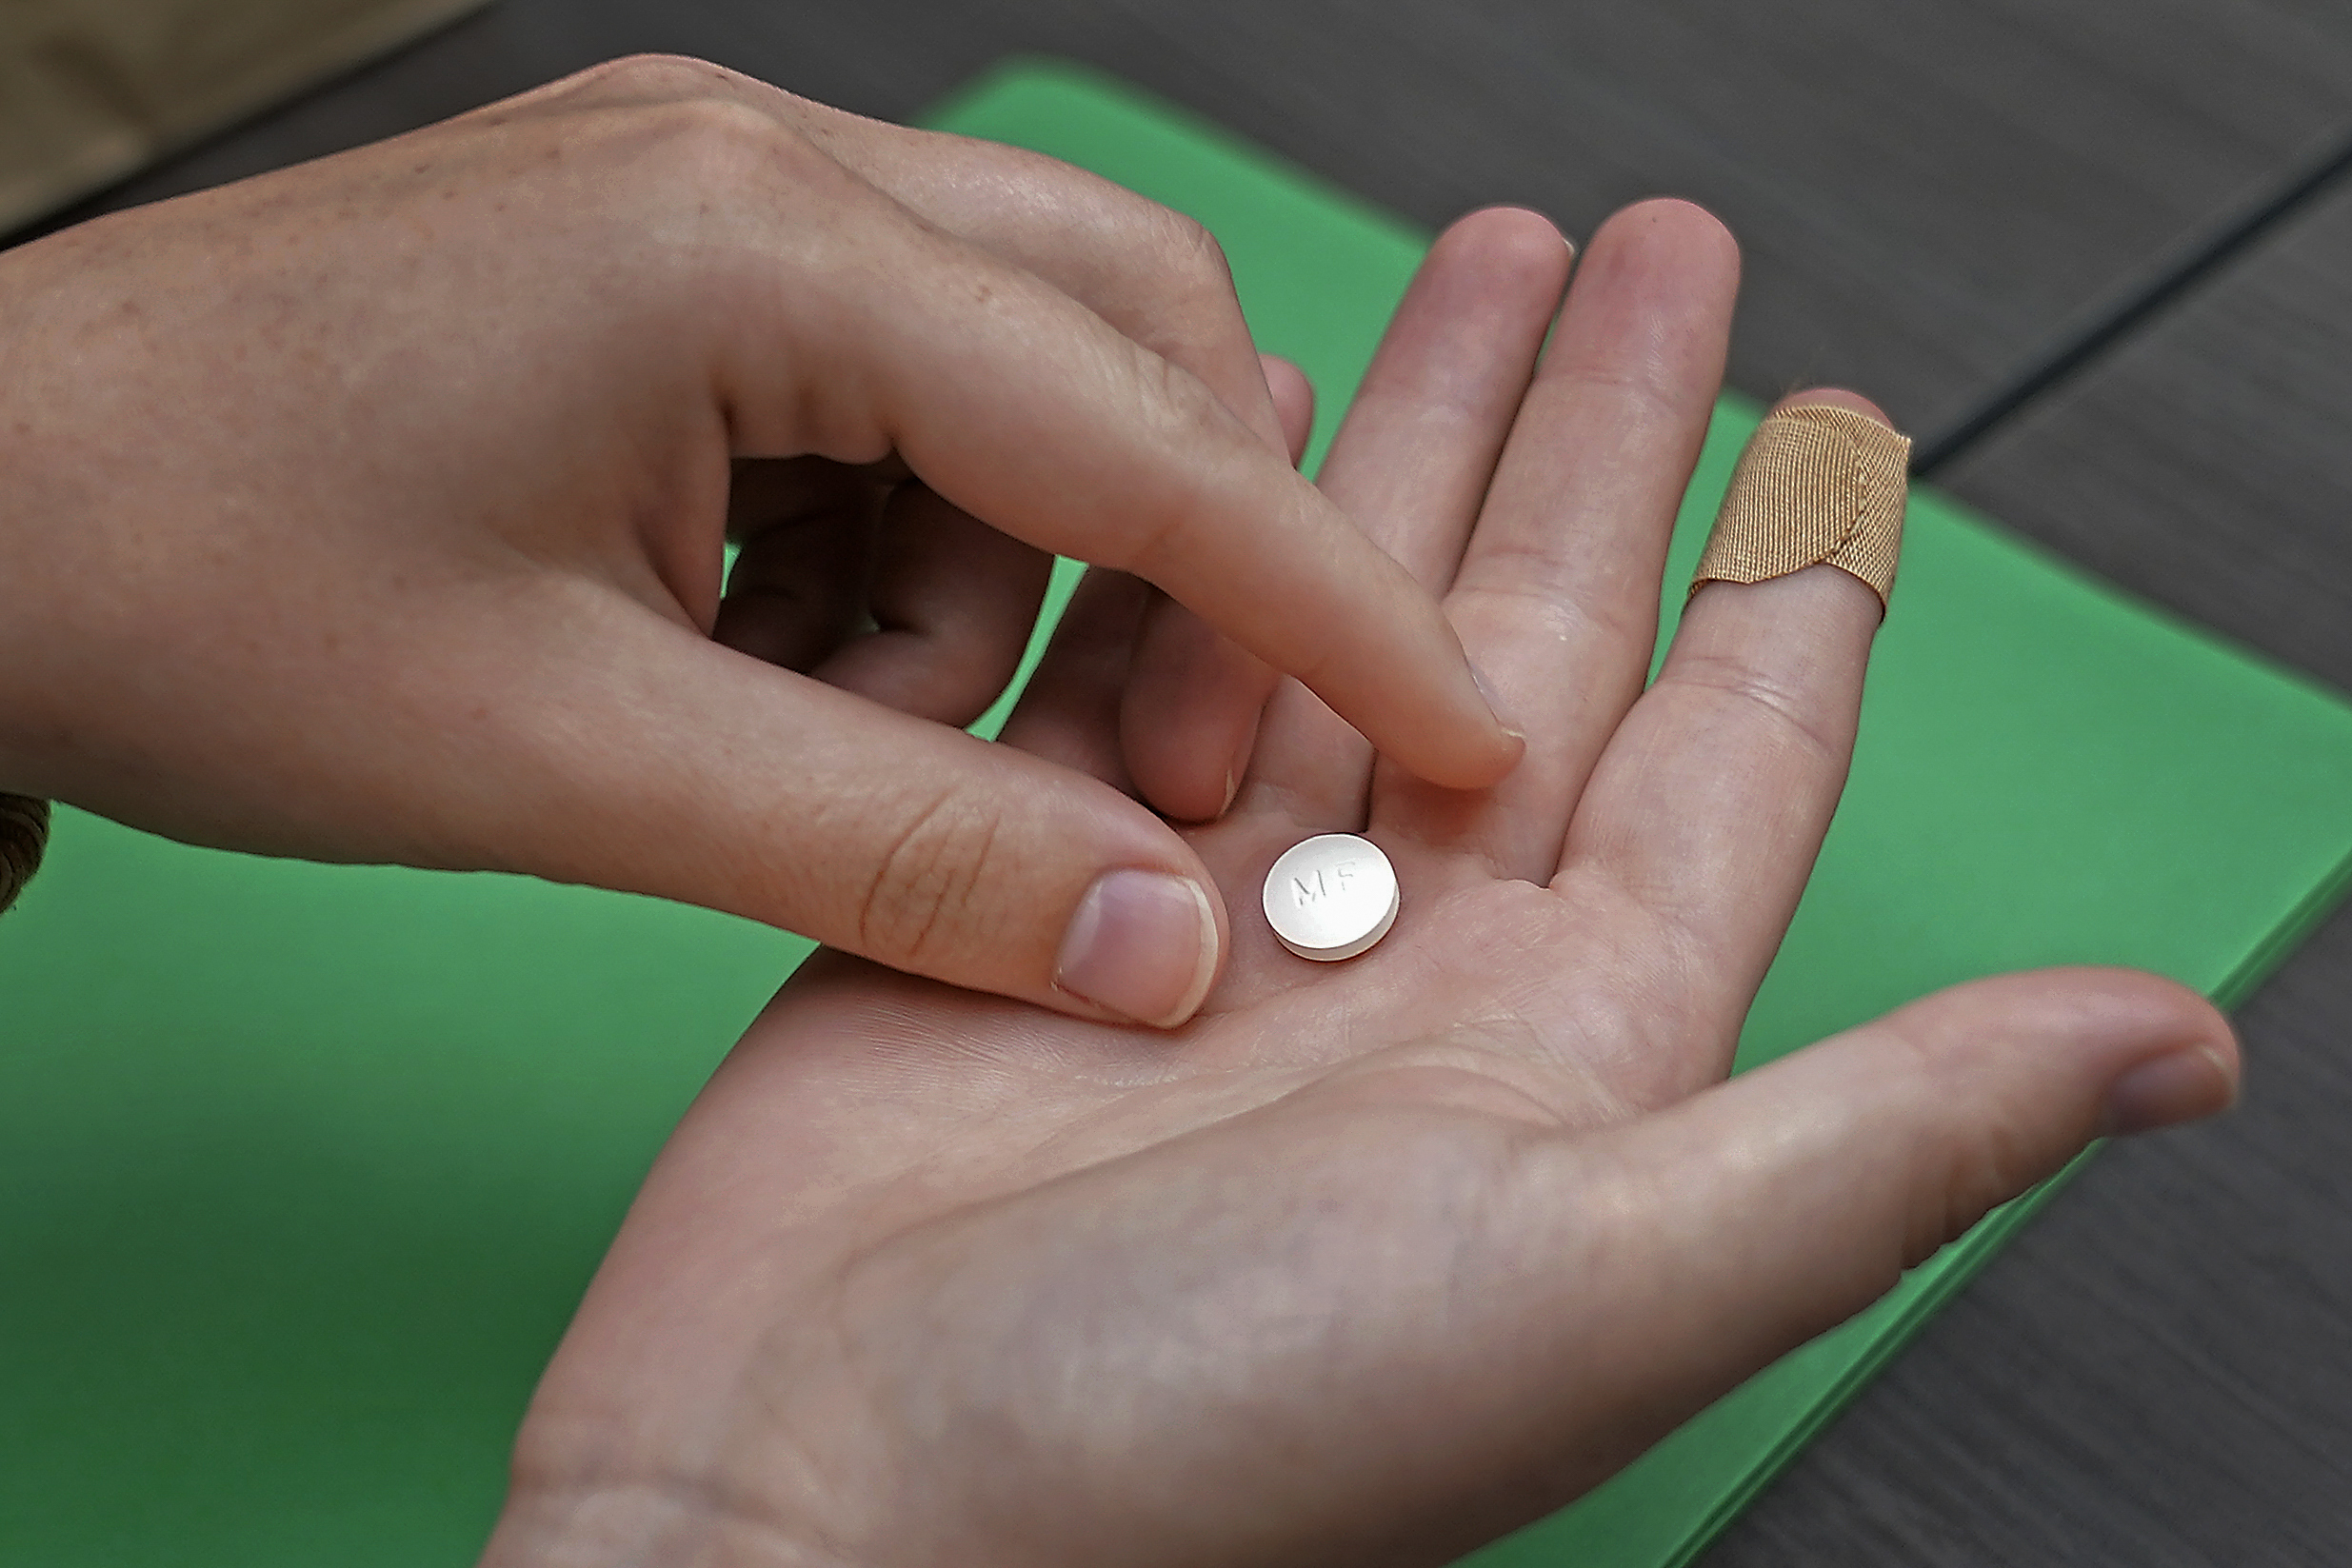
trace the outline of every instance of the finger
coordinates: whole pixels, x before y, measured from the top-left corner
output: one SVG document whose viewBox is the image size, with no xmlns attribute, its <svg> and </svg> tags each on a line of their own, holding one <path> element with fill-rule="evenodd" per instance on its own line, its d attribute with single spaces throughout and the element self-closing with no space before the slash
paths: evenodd
<svg viewBox="0 0 2352 1568">
<path fill-rule="evenodd" d="M 698 324 L 728 429 L 742 456 L 820 455 L 860 464 L 896 452 L 938 492 L 974 516 L 1042 547 L 1146 577 L 1257 657 L 1302 681 L 1413 773 L 1464 788 L 1490 784 L 1516 763 L 1522 741 L 1492 715 L 1433 602 L 1375 550 L 1274 450 L 1270 420 L 1229 410 L 1207 382 L 1123 334 L 1101 314 L 1040 275 L 954 235 L 854 172 L 779 109 L 751 103 L 743 79 L 693 62 L 632 61 L 510 105 L 508 113 L 644 105 L 725 104 L 753 110 L 672 117 L 693 143 L 705 189 L 740 187 L 742 200 L 704 201 L 700 243 L 669 251 L 690 274 L 654 276 L 654 318 Z M 790 257 L 794 288 L 779 288 L 779 257 Z"/>
<path fill-rule="evenodd" d="M 787 109 L 821 147 L 928 220 L 1048 280 L 1142 346 L 1190 371 L 1264 438 L 1286 443 L 1219 242 L 1194 220 L 1060 160 L 1008 146 L 898 127 L 794 98 Z M 1122 705 L 1126 773 L 1139 796 L 1179 821 L 1206 821 L 1224 811 L 1246 766 L 1276 671 L 1175 601 L 1147 604 Z"/>
<path fill-rule="evenodd" d="M 1996 1206 L 2057 1173 L 2094 1137 L 2169 1124 L 2223 1110 L 2235 1096 L 2240 1058 L 2228 1023 L 2193 991 L 2152 976 L 2121 970 L 2064 970 L 1997 978 L 1956 987 L 1700 1094 L 1668 1111 L 1531 1156 L 1524 1171 L 1526 1201 L 1558 1216 L 1552 1226 L 1534 1221 L 1495 1263 L 1498 1277 L 1528 1280 L 1517 1305 L 1545 1344 L 1514 1337 L 1510 1377 L 1579 1410 L 1582 1431 L 1611 1434 L 1612 1449 L 1589 1456 L 1588 1486 L 1764 1365 L 1869 1304 L 1916 1264 Z M 1528 1257 L 1554 1261 L 1526 1277 Z"/>
<path fill-rule="evenodd" d="M 620 601 L 580 605 L 576 585 L 556 585 L 504 625 L 505 645 L 486 649 L 479 629 L 453 652 L 485 710 L 534 717 L 531 744 L 429 730 L 415 748 L 421 763 L 474 783 L 469 791 L 445 791 L 447 863 L 491 865 L 681 901 L 766 921 L 904 970 L 1087 1016 L 1168 1026 L 1192 1014 L 1212 982 L 1226 939 L 1221 905 L 1200 859 L 1151 812 L 1096 781 L 717 647 L 676 623 Z"/>
<path fill-rule="evenodd" d="M 1098 779 L 1124 793 L 1134 794 L 1120 740 L 1120 715 L 1135 642 L 1144 612 L 1155 594 L 1148 585 L 1127 574 L 1089 568 L 1074 593 L 1050 644 L 999 737 L 1003 743 Z"/>
<path fill-rule="evenodd" d="M 1447 586 L 1489 481 L 1570 266 L 1570 248 L 1546 220 L 1524 210 L 1498 208 L 1469 214 L 1440 236 L 1399 307 L 1324 465 L 1320 486 L 1372 541 L 1435 591 Z M 1261 729 L 1257 760 L 1244 786 L 1243 809 L 1278 814 L 1301 828 L 1362 826 L 1372 752 L 1310 694 L 1293 687 L 1277 691 Z"/>
<path fill-rule="evenodd" d="M 1121 734 L 1126 767 L 1142 797 L 1178 821 L 1202 822 L 1220 817 L 1230 804 L 1247 765 L 1266 700 L 1280 679 L 1278 672 L 1230 641 L 1180 603 L 1158 594 L 1143 610 L 1127 685 L 1121 704 Z"/>
<path fill-rule="evenodd" d="M 1524 763 L 1489 792 L 1437 790 L 1409 778 L 1376 772 L 1371 820 L 1375 831 L 1407 859 L 1475 854 L 1498 875 L 1543 883 L 1556 870 L 1567 819 L 1604 745 L 1642 689 L 1654 651 L 1661 575 L 1675 519 L 1720 388 L 1739 271 L 1737 246 L 1716 219 L 1687 202 L 1646 201 L 1615 215 L 1591 239 L 1540 369 L 1519 411 L 1445 606 L 1491 691 L 1529 736 Z"/>
<path fill-rule="evenodd" d="M 1161 596 L 1147 605 L 1120 707 L 1125 767 L 1142 796 L 1166 814 L 1182 821 L 1206 821 L 1221 815 L 1230 804 L 1248 764 L 1265 705 L 1279 678 L 1276 672 L 1223 637 L 1183 606 Z M 1311 385 L 1298 367 L 1273 356 L 1263 356 L 1288 457 L 1295 467 L 1311 433 L 1315 399 Z"/>
<path fill-rule="evenodd" d="M 884 513 L 868 606 L 877 629 L 849 641 L 811 672 L 822 681 L 907 713 L 962 727 L 985 712 L 1009 683 L 1028 642 L 1052 567 L 1051 557 L 980 523 L 915 482 L 895 492 Z"/>
<path fill-rule="evenodd" d="M 1024 149 L 868 120 L 784 93 L 778 108 L 825 150 L 928 221 L 1050 282 L 1142 347 L 1192 373 L 1257 434 L 1280 450 L 1283 435 L 1222 248 L 1208 230 L 1188 217 L 1084 170 Z M 1222 814 L 1246 764 L 1261 713 L 1279 673 L 1181 604 L 1162 599 L 1146 608 L 1124 700 L 1125 771 L 1141 796 L 1170 817 L 1196 822 Z"/>
<path fill-rule="evenodd" d="M 1670 1038 L 1687 1082 L 1717 1076 L 1728 1063 L 1741 1022 L 1795 909 L 1844 785 L 1853 744 L 1868 652 L 1884 609 L 1871 586 L 1833 566 L 1820 566 L 1755 584 L 1710 583 L 1692 597 L 1657 680 L 1630 709 L 1598 763 L 1569 829 L 1555 887 L 1596 903 L 1624 903 L 1674 968 L 1659 982 L 1689 1010 Z M 1883 421 L 1874 406 L 1851 393 L 1805 392 L 1783 404 L 1833 403 Z"/>
<path fill-rule="evenodd" d="M 868 120 L 698 61 L 641 59 L 583 82 L 580 96 L 717 95 L 767 114 L 928 224 L 1043 279 L 1152 354 L 1191 373 L 1274 450 L 1284 440 L 1222 248 L 1199 222 L 1091 173 L 1026 149 Z M 1146 798 L 1172 816 L 1192 821 L 1219 814 L 1245 764 L 1260 714 L 1278 672 L 1179 604 L 1149 609 L 1132 676 L 1136 688 L 1128 729 L 1128 768 Z"/>
<path fill-rule="evenodd" d="M 734 464 L 729 494 L 728 532 L 742 543 L 712 628 L 718 642 L 785 668 L 807 671 L 864 628 L 877 523 L 887 490 L 864 472 L 816 458 L 777 462 L 743 461 Z"/>
<path fill-rule="evenodd" d="M 1089 569 L 1073 595 L 1048 648 L 1001 734 L 1002 741 L 1134 794 L 1120 733 L 1140 621 L 1156 595 L 1148 586 L 1126 574 Z M 1264 355 L 1266 378 L 1294 466 L 1308 444 L 1314 413 L 1314 390 L 1306 374 L 1287 360 Z"/>
<path fill-rule="evenodd" d="M 1298 365 L 1279 355 L 1265 354 L 1259 357 L 1284 438 L 1284 448 L 1294 468 L 1302 462 L 1311 435 L 1316 410 L 1316 392 L 1308 376 Z"/>
<path fill-rule="evenodd" d="M 938 493 L 969 513 L 1037 546 L 1145 576 L 1266 661 L 1306 682 L 1385 752 L 1417 774 L 1465 788 L 1489 784 L 1516 763 L 1521 741 L 1493 716 L 1435 602 L 1190 375 L 1141 348 L 1041 280 L 862 200 L 837 167 L 804 149 L 803 181 L 828 192 L 860 219 L 790 231 L 804 288 L 775 289 L 773 250 L 750 247 L 740 280 L 710 347 L 738 444 L 752 455 L 788 453 L 815 439 L 820 456 L 863 463 L 895 450 Z"/>
</svg>

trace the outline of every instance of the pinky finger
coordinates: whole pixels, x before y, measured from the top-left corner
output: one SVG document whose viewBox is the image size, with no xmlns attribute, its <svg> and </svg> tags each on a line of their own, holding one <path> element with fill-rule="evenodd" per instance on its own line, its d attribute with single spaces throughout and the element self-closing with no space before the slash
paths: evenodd
<svg viewBox="0 0 2352 1568">
<path fill-rule="evenodd" d="M 1073 596 L 1052 641 L 999 737 L 1004 744 L 1093 777 L 1132 796 L 1136 791 L 1119 743 L 1120 711 L 1142 618 L 1157 591 L 1138 577 L 1101 568 L 1088 568 Z"/>
<path fill-rule="evenodd" d="M 1311 435 L 1317 406 L 1316 390 L 1305 370 L 1293 362 L 1277 355 L 1263 354 L 1260 359 L 1285 439 L 1286 450 L 1294 468 L 1301 463 Z"/>
<path fill-rule="evenodd" d="M 849 641 L 811 671 L 820 680 L 909 714 L 961 726 L 979 717 L 1011 679 L 1035 621 L 1051 568 L 1051 557 L 978 521 L 918 483 L 902 486 L 885 508 L 869 604 L 878 629 Z"/>
</svg>

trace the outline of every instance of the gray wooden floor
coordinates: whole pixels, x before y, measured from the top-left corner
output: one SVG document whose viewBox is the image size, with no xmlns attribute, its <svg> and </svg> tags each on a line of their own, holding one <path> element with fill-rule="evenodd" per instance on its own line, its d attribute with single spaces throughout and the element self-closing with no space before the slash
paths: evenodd
<svg viewBox="0 0 2352 1568">
<path fill-rule="evenodd" d="M 1203 112 L 1431 226 L 1487 200 L 1528 202 L 1581 233 L 1626 199 L 1669 191 L 1705 202 L 1740 232 L 1749 266 L 1731 379 L 1755 395 L 1832 380 L 1874 393 L 1943 457 L 1937 480 L 2054 548 L 2291 665 L 2352 688 L 2352 180 L 2322 182 L 2241 244 L 2209 245 L 2352 140 L 2352 8 L 2338 0 L 1708 0 L 1585 7 L 1522 0 L 505 0 L 488 13 L 140 178 L 85 210 L 169 194 L 403 129 L 612 54 L 649 48 L 695 52 L 862 111 L 902 118 L 1007 52 L 1046 51 L 1095 63 Z M 2352 916 L 2336 921 L 2242 1014 L 2251 1064 L 2246 1105 L 2228 1121 L 2111 1150 L 1709 1555 L 1710 1566 L 2352 1563 Z M 2022 405 L 2015 388 L 2121 318 L 2132 325 Z"/>
</svg>

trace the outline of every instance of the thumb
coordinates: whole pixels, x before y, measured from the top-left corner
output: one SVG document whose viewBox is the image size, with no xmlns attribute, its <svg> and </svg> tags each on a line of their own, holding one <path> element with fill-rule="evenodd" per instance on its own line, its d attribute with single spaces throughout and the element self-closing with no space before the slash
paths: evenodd
<svg viewBox="0 0 2352 1568">
<path fill-rule="evenodd" d="M 1090 1017 L 1171 1028 L 1196 1012 L 1215 977 L 1224 944 L 1223 903 L 1207 871 L 1185 841 L 1147 809 L 1100 781 L 762 663 L 632 606 L 587 638 L 518 637 L 499 664 L 514 681 L 490 700 L 533 721 L 489 730 L 500 755 L 474 760 L 470 820 L 461 827 L 474 863 L 703 905 L 762 921 L 903 970 Z"/>
<path fill-rule="evenodd" d="M 2236 1097 L 2240 1059 L 2229 1023 L 2197 993 L 2146 973 L 2075 968 L 2003 977 L 1955 987 L 1700 1094 L 1669 1110 L 1574 1146 L 1584 1214 L 1625 1234 L 1585 1237 L 1627 1268 L 1604 1292 L 1583 1362 L 1614 1387 L 1594 1390 L 1640 1434 L 1617 1464 L 1778 1357 L 1869 1304 L 1917 1263 L 1999 1205 L 2059 1171 L 2094 1138 L 2183 1121 L 2224 1109 Z"/>
</svg>

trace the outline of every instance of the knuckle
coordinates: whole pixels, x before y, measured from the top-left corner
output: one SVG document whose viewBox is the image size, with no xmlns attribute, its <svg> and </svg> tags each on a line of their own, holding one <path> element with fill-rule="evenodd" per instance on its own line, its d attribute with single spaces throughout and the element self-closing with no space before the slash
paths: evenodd
<svg viewBox="0 0 2352 1568">
<path fill-rule="evenodd" d="M 867 886 L 858 914 L 857 930 L 865 953 L 887 956 L 895 963 L 922 969 L 940 955 L 962 948 L 978 931 L 983 919 L 981 897 L 991 873 L 1002 822 L 995 811 L 958 789 L 925 802 L 882 858 Z"/>
<path fill-rule="evenodd" d="M 1165 274 L 1189 290 L 1222 300 L 1233 293 L 1231 267 L 1222 245 L 1204 224 L 1172 208 L 1157 208 L 1154 243 Z"/>
<path fill-rule="evenodd" d="M 1228 262 L 1221 244 L 1205 226 L 1182 212 L 1133 197 L 1111 224 L 1097 231 L 1113 280 L 1107 291 L 1116 324 L 1138 344 L 1159 355 L 1194 364 L 1249 344 Z"/>
<path fill-rule="evenodd" d="M 1567 395 L 1586 394 L 1603 407 L 1615 406 L 1638 424 L 1676 429 L 1692 414 L 1693 395 L 1680 384 L 1667 363 L 1652 358 L 1631 366 L 1582 363 L 1560 372 L 1561 392 Z"/>
<path fill-rule="evenodd" d="M 1134 386 L 1136 428 L 1151 431 L 1160 449 L 1191 453 L 1190 466 L 1178 480 L 1127 509 L 1123 528 L 1097 566 L 1133 572 L 1156 582 L 1171 565 L 1197 558 L 1214 511 L 1245 493 L 1251 480 L 1237 456 L 1256 451 L 1229 410 L 1203 382 L 1171 360 L 1139 352 Z M 1291 673 L 1311 681 L 1311 672 L 1295 668 Z"/>
<path fill-rule="evenodd" d="M 774 181 L 780 166 L 790 166 L 807 147 L 796 133 L 753 107 L 727 98 L 701 96 L 675 101 L 651 111 L 651 127 L 667 162 L 685 165 L 683 173 L 699 184 Z"/>
<path fill-rule="evenodd" d="M 1914 1266 L 1969 1230 L 1986 1214 L 2041 1180 L 2065 1151 L 2054 1145 L 2046 1097 L 2003 1069 L 2012 1042 L 1928 1015 L 1886 1020 L 1873 1031 L 1883 1071 L 1916 1096 L 1923 1108 L 1922 1133 L 1910 1141 L 1907 1165 L 1899 1180 L 1909 1200 L 1903 1205 L 1903 1268 Z"/>
<path fill-rule="evenodd" d="M 1676 685 L 1712 697 L 1751 719 L 1755 732 L 1787 742 L 1817 762 L 1842 767 L 1851 743 L 1839 724 L 1813 704 L 1801 679 L 1749 658 L 1724 654 L 1688 656 L 1673 676 Z"/>
<path fill-rule="evenodd" d="M 980 149 L 979 157 L 993 161 L 1007 182 L 1024 189 L 1060 244 L 1083 248 L 1107 274 L 1126 280 L 1129 292 L 1141 289 L 1159 295 L 1226 297 L 1232 293 L 1232 276 L 1225 249 L 1206 226 L 1185 213 L 1084 169 L 1041 153 L 991 144 L 970 144 Z"/>
<path fill-rule="evenodd" d="M 1246 338 L 1228 259 L 1220 242 L 1206 227 L 1190 217 L 1168 208 L 1155 207 L 1146 244 L 1147 268 L 1156 281 L 1165 315 L 1152 347 L 1182 357 L 1191 357 L 1222 339 Z"/>
<path fill-rule="evenodd" d="M 766 90 L 724 68 L 682 56 L 638 55 L 608 62 L 581 74 L 575 90 L 582 107 L 596 116 L 594 135 L 614 166 L 635 169 L 669 202 L 708 202 L 711 195 L 807 177 L 821 168 L 839 169 L 786 119 L 759 106 L 755 95 Z"/>
<path fill-rule="evenodd" d="M 1146 348 L 1135 356 L 1137 381 L 1149 406 L 1158 411 L 1170 435 L 1192 437 L 1206 431 L 1224 433 L 1228 422 L 1226 407 L 1205 382 L 1177 359 Z"/>
<path fill-rule="evenodd" d="M 641 53 L 605 61 L 581 72 L 574 80 L 582 94 L 608 100 L 657 102 L 690 98 L 707 94 L 733 78 L 736 74 L 715 64 L 688 56 L 657 53 Z"/>
<path fill-rule="evenodd" d="M 1902 1267 L 1912 1268 L 1964 1234 L 1994 1208 L 2022 1193 L 2043 1175 L 2032 1137 L 2006 1121 L 1949 1134 L 1950 1143 L 1926 1170 L 1911 1177 L 1913 1199 L 1906 1215 Z"/>
</svg>

